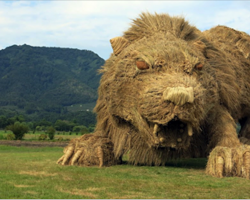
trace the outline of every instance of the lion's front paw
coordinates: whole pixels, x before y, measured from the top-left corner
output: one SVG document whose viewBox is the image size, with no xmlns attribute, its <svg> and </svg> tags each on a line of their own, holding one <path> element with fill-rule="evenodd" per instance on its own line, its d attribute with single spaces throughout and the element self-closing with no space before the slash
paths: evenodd
<svg viewBox="0 0 250 200">
<path fill-rule="evenodd" d="M 213 149 L 209 156 L 209 157 L 206 169 L 206 173 L 213 176 L 218 177 L 232 176 L 243 177 L 249 179 L 250 177 L 250 146 L 246 145 L 243 145 L 236 148 L 221 147 L 217 147 Z"/>
<path fill-rule="evenodd" d="M 96 136 L 92 134 L 87 134 L 77 139 L 72 140 L 68 146 L 64 148 L 64 154 L 57 162 L 57 164 L 66 165 L 70 165 L 91 166 L 101 166 L 99 167 L 113 165 L 118 163 L 118 159 L 115 159 L 113 151 L 113 145 L 109 139 L 100 136 Z"/>
</svg>

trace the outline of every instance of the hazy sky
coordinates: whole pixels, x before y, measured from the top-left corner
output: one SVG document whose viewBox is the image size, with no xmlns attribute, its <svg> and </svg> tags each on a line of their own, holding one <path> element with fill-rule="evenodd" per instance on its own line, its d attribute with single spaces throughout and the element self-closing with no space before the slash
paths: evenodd
<svg viewBox="0 0 250 200">
<path fill-rule="evenodd" d="M 199 0 L 193 1 L 109 1 L 58 1 L 40 1 L 36 0 L 32 1 L 4 1 L 0 0 L 0 49 L 3 49 L 14 44 L 20 45 L 27 44 L 33 46 L 60 47 L 65 47 L 90 50 L 95 52 L 102 58 L 107 59 L 110 55 L 112 51 L 109 41 L 112 37 L 120 36 L 129 26 L 132 19 L 138 17 L 141 12 L 162 13 L 167 13 L 171 15 L 181 15 L 187 19 L 191 25 L 194 25 L 201 30 L 205 30 L 218 25 L 225 25 L 245 32 L 250 33 L 250 1 L 203 1 Z"/>
</svg>

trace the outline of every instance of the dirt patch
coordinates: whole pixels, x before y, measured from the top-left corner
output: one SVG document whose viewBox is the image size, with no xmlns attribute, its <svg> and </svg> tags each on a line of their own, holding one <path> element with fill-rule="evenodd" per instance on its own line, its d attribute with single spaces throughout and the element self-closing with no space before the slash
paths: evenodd
<svg viewBox="0 0 250 200">
<path fill-rule="evenodd" d="M 64 190 L 66 189 L 59 188 L 58 191 L 61 192 L 67 193 L 73 195 L 84 196 L 94 199 L 98 198 L 97 197 L 97 195 L 92 193 L 85 190 L 75 189 L 68 191 L 70 190 Z"/>
<path fill-rule="evenodd" d="M 15 146 L 19 146 L 36 147 L 63 147 L 67 146 L 69 142 L 68 141 L 66 142 L 48 142 L 40 141 L 42 142 L 36 141 L 29 141 L 13 140 L 0 140 L 0 145 L 6 145 Z"/>
<path fill-rule="evenodd" d="M 60 192 L 62 192 L 74 195 L 83 196 L 84 196 L 95 199 L 98 198 L 98 194 L 95 194 L 95 192 L 103 191 L 104 193 L 106 190 L 106 188 L 104 187 L 99 188 L 91 187 L 84 189 L 77 189 L 77 188 L 69 190 L 57 187 L 55 188 Z"/>
<path fill-rule="evenodd" d="M 15 187 L 20 188 L 34 187 L 35 186 L 25 185 L 14 185 Z"/>
<path fill-rule="evenodd" d="M 39 194 L 37 192 L 33 191 L 27 191 L 24 193 L 28 194 L 35 195 Z"/>
</svg>

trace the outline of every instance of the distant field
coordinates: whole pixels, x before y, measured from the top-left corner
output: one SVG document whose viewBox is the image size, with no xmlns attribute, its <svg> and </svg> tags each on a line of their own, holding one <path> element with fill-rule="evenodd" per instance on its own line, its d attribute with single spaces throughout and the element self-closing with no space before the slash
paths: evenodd
<svg viewBox="0 0 250 200">
<path fill-rule="evenodd" d="M 0 145 L 0 199 L 71 199 L 100 198 L 113 199 L 121 198 L 130 199 L 169 199 L 195 198 L 217 199 L 250 198 L 250 181 L 242 178 L 224 178 L 220 179 L 205 175 L 204 170 L 206 163 L 206 159 L 192 159 L 175 162 L 169 162 L 168 167 L 132 166 L 126 164 L 103 168 L 93 167 L 61 166 L 56 164 L 57 159 L 62 155 L 63 148 L 55 147 L 34 148 L 26 147 L 13 147 Z"/>
</svg>

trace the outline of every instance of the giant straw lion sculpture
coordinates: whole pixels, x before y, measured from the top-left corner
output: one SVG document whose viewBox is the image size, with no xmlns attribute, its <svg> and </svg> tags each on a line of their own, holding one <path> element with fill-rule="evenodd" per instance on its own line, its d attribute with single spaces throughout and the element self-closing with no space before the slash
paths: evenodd
<svg viewBox="0 0 250 200">
<path fill-rule="evenodd" d="M 203 32 L 192 26 L 181 17 L 171 17 L 166 14 L 156 14 L 142 13 L 139 18 L 135 19 L 129 29 L 125 31 L 122 37 L 117 37 L 110 40 L 113 52 L 101 70 L 102 76 L 98 92 L 99 96 L 95 109 L 97 116 L 97 125 L 94 133 L 72 140 L 64 150 L 64 154 L 57 162 L 62 165 L 103 166 L 113 165 L 120 162 L 124 154 L 128 152 L 129 162 L 133 164 L 156 165 L 164 165 L 167 160 L 186 157 L 203 157 L 209 155 L 206 169 L 206 173 L 216 177 L 235 176 L 250 178 L 250 148 L 247 144 L 250 138 L 250 36 L 245 33 L 223 26 L 218 26 L 207 31 Z M 238 135 L 235 128 L 238 121 L 241 125 L 241 130 Z"/>
</svg>

